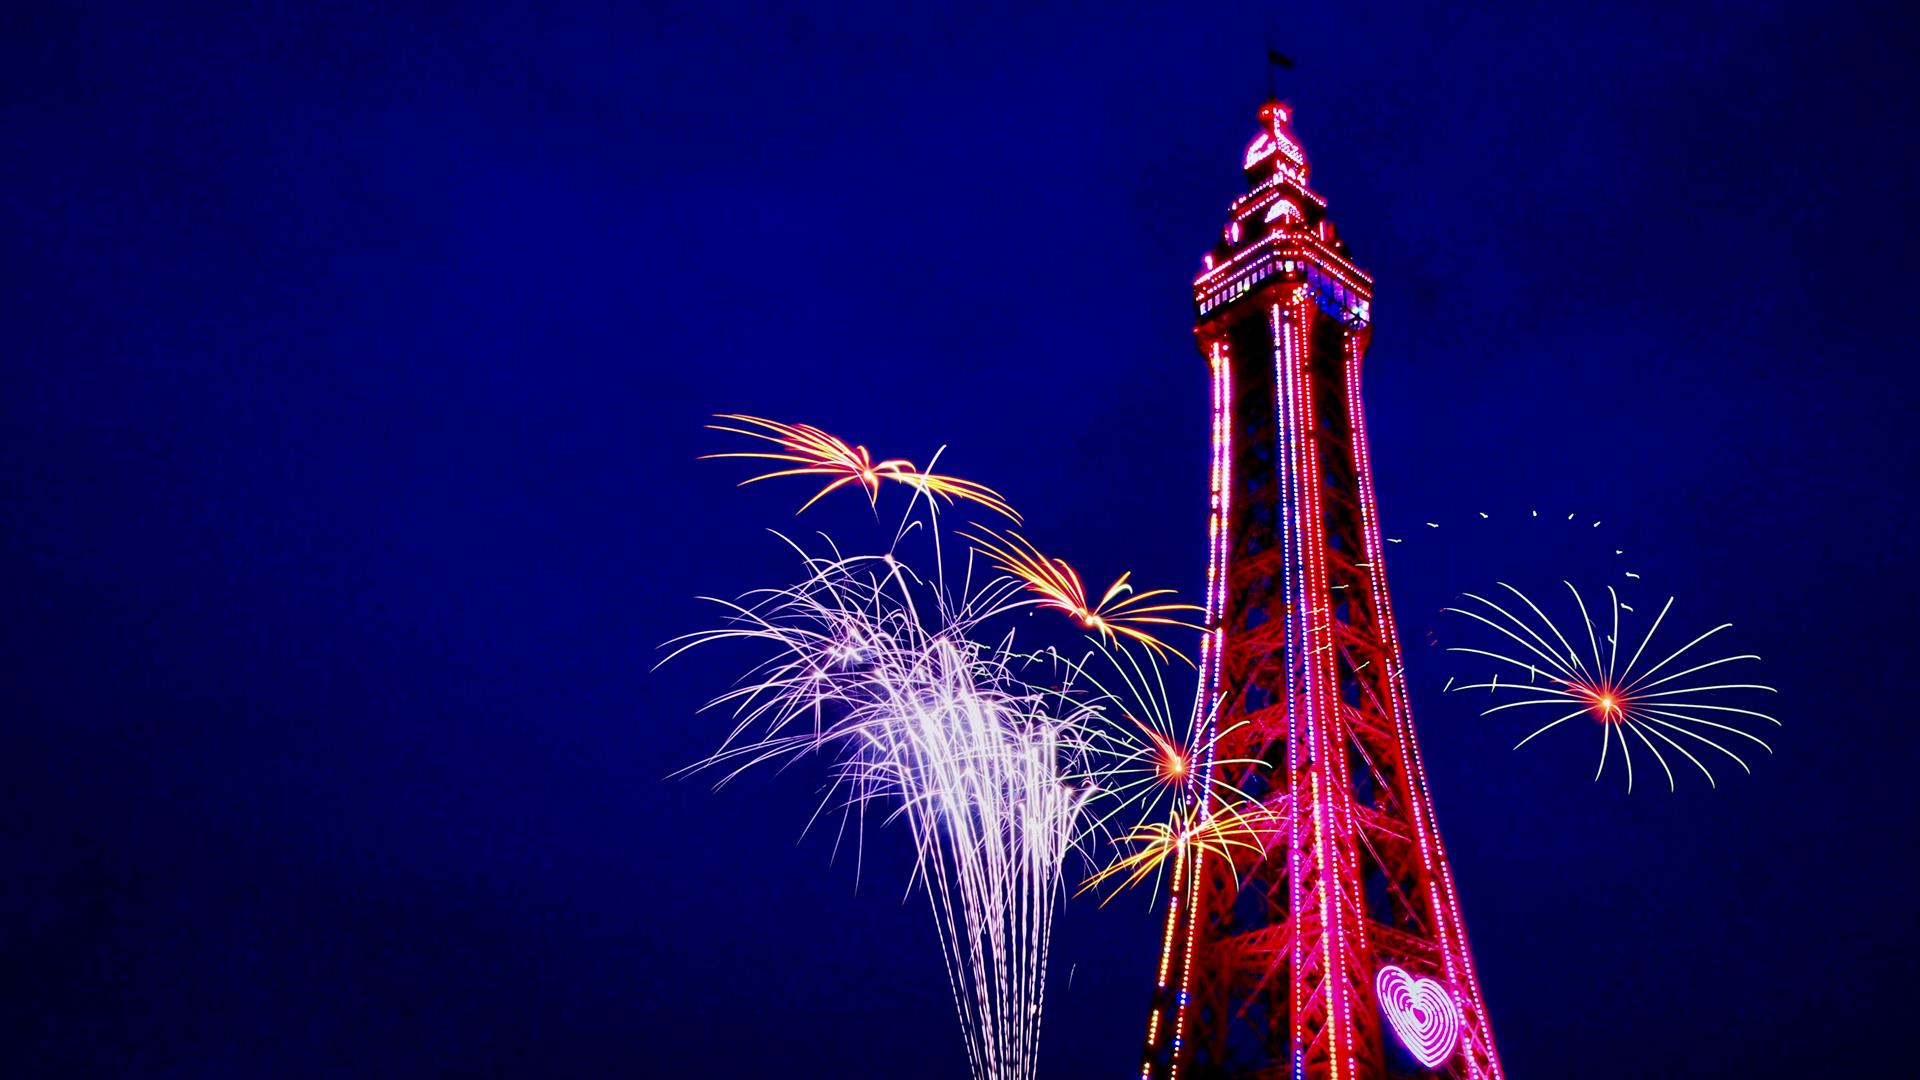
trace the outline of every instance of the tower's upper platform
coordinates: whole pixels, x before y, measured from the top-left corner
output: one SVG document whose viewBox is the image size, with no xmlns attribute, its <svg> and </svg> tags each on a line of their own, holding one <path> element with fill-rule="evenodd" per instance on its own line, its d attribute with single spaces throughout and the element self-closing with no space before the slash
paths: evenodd
<svg viewBox="0 0 1920 1080">
<path fill-rule="evenodd" d="M 1245 150 L 1242 167 L 1250 190 L 1234 201 L 1220 242 L 1205 256 L 1202 272 L 1195 281 L 1195 306 L 1202 319 L 1211 319 L 1241 298 L 1283 282 L 1306 282 L 1323 310 L 1355 326 L 1368 325 L 1371 318 L 1371 278 L 1350 261 L 1346 247 L 1326 214 L 1326 201 L 1309 187 L 1310 168 L 1303 146 L 1292 131 L 1293 110 L 1287 103 L 1271 100 L 1259 110 L 1261 129 Z"/>
</svg>

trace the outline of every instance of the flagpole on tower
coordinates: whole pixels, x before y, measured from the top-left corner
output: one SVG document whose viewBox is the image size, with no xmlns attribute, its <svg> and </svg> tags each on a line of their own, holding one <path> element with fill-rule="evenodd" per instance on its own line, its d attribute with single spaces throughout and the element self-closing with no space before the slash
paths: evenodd
<svg viewBox="0 0 1920 1080">
<path fill-rule="evenodd" d="M 1295 63 L 1292 58 L 1278 51 L 1269 45 L 1267 49 L 1267 100 L 1277 100 L 1275 69 L 1282 68 L 1290 71 L 1294 69 Z"/>
</svg>

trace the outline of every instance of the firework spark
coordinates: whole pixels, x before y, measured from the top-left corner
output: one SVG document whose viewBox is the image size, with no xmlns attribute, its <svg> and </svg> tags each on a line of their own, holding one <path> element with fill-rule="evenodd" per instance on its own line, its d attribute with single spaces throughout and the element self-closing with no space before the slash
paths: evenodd
<svg viewBox="0 0 1920 1080">
<path fill-rule="evenodd" d="M 886 821 L 904 820 L 917 849 L 913 883 L 925 889 L 935 918 L 974 1077 L 1019 1080 L 1035 1075 L 1050 932 L 1066 863 L 1084 836 L 1087 805 L 1093 793 L 1080 733 L 1090 724 L 1070 684 L 1043 692 L 1021 680 L 1010 638 L 985 646 L 974 639 L 984 620 L 1005 612 L 1016 584 L 1002 578 L 955 600 L 940 583 L 921 580 L 891 554 L 880 556 L 807 560 L 808 576 L 800 585 L 750 595 L 743 603 L 728 603 L 730 625 L 683 639 L 677 650 L 727 640 L 751 642 L 771 651 L 739 687 L 714 701 L 733 710 L 737 723 L 719 751 L 695 768 L 723 768 L 723 784 L 754 764 L 816 753 L 833 757 L 833 780 L 823 808 L 839 797 L 846 816 L 864 820 L 867 807 L 890 807 Z"/>
<path fill-rule="evenodd" d="M 1120 879 L 1112 896 L 1160 873 L 1179 858 L 1201 852 L 1222 858 L 1231 867 L 1237 854 L 1244 853 L 1257 856 L 1265 850 L 1274 830 L 1274 815 L 1269 809 L 1255 802 L 1235 807 L 1224 807 L 1204 816 L 1190 810 L 1178 811 L 1172 820 L 1140 822 L 1117 841 L 1135 848 L 1118 856 L 1083 882 L 1076 896 L 1096 888 L 1112 879 Z"/>
<path fill-rule="evenodd" d="M 810 424 L 790 424 L 742 414 L 716 414 L 719 419 L 752 426 L 743 428 L 716 423 L 709 428 L 772 442 L 780 449 L 704 455 L 704 458 L 745 458 L 786 463 L 792 466 L 748 478 L 741 486 L 763 480 L 791 476 L 820 476 L 830 478 L 827 484 L 800 508 L 801 513 L 828 494 L 851 484 L 865 488 L 871 504 L 876 505 L 882 481 L 900 482 L 930 496 L 939 496 L 950 505 L 960 498 L 980 504 L 1018 522 L 1021 518 L 996 491 L 973 481 L 919 470 L 911 461 L 898 458 L 875 461 L 866 447 L 850 444 Z"/>
<path fill-rule="evenodd" d="M 1082 884 L 1081 893 L 1118 878 L 1113 895 L 1158 874 L 1183 852 L 1203 850 L 1222 855 L 1259 843 L 1256 826 L 1272 818 L 1253 798 L 1223 777 L 1232 765 L 1264 766 L 1258 759 L 1217 759 L 1218 744 L 1248 721 L 1219 727 L 1215 711 L 1199 703 L 1175 716 L 1160 666 L 1142 663 L 1132 651 L 1094 639 L 1095 654 L 1067 665 L 1075 682 L 1090 688 L 1081 716 L 1090 724 L 1084 736 L 1085 758 L 1095 771 L 1089 778 L 1097 793 L 1088 833 L 1108 840 L 1117 851 L 1112 861 Z M 1090 662 L 1096 654 L 1105 661 L 1097 668 Z"/>
<path fill-rule="evenodd" d="M 1111 641 L 1124 637 L 1140 643 L 1157 657 L 1182 656 L 1144 627 L 1168 626 L 1203 629 L 1190 623 L 1169 616 L 1172 612 L 1204 610 L 1196 605 L 1154 600 L 1175 595 L 1169 588 L 1138 592 L 1129 584 L 1130 572 L 1122 574 L 1095 604 L 1089 604 L 1081 576 L 1066 561 L 1044 555 L 1020 534 L 1011 532 L 1004 536 L 982 527 L 979 535 L 961 533 L 1000 570 L 1022 582 L 1028 590 L 1042 597 L 1039 606 L 1057 609 L 1074 618 L 1081 626 Z"/>
<path fill-rule="evenodd" d="M 1583 654 L 1537 605 L 1517 588 L 1501 582 L 1539 620 L 1537 625 L 1480 595 L 1464 594 L 1493 614 L 1459 608 L 1442 609 L 1477 620 L 1519 645 L 1526 660 L 1479 648 L 1456 647 L 1448 650 L 1490 658 L 1528 673 L 1525 682 L 1511 678 L 1454 687 L 1457 692 L 1476 689 L 1527 695 L 1484 710 L 1483 716 L 1518 708 L 1544 707 L 1569 710 L 1521 739 L 1515 750 L 1544 733 L 1583 716 L 1598 724 L 1603 739 L 1596 779 L 1604 772 L 1610 746 L 1617 738 L 1630 792 L 1634 781 L 1629 732 L 1650 751 L 1674 790 L 1674 776 L 1660 742 L 1692 763 L 1716 786 L 1712 771 L 1687 747 L 1696 743 L 1729 757 L 1751 775 L 1747 761 L 1723 743 L 1732 735 L 1772 752 L 1769 744 L 1733 723 L 1761 720 L 1779 726 L 1778 719 L 1757 710 L 1694 700 L 1695 695 L 1725 692 L 1776 692 L 1772 687 L 1754 683 L 1708 683 L 1699 673 L 1730 664 L 1761 659 L 1751 654 L 1723 656 L 1670 672 L 1668 667 L 1732 624 L 1717 625 L 1643 670 L 1638 666 L 1674 601 L 1670 597 L 1630 656 L 1621 665 L 1621 611 L 1631 611 L 1611 586 L 1611 632 L 1602 639 L 1578 589 L 1565 582 L 1580 613 L 1589 649 Z"/>
</svg>

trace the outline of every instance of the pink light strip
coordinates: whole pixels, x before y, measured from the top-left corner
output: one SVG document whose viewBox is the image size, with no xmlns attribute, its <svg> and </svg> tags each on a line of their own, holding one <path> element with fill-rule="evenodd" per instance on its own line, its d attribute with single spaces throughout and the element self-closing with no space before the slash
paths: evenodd
<svg viewBox="0 0 1920 1080">
<path fill-rule="evenodd" d="M 1363 541 L 1383 639 L 1390 659 L 1388 682 L 1396 737 L 1409 774 L 1409 785 L 1417 790 L 1420 798 L 1411 801 L 1422 862 L 1439 894 L 1433 898 L 1439 918 L 1436 925 L 1449 989 L 1466 1022 L 1461 1047 L 1470 1077 L 1503 1080 L 1503 1073 L 1493 1048 L 1484 1003 L 1468 949 L 1450 867 L 1440 847 L 1429 790 L 1411 726 L 1411 711 L 1402 656 L 1388 593 L 1360 384 L 1362 347 L 1358 335 L 1349 335 L 1346 344 L 1346 385 L 1363 525 Z"/>
<path fill-rule="evenodd" d="M 1210 815 L 1212 807 L 1206 796 L 1212 790 L 1213 742 L 1216 735 L 1221 663 L 1231 480 L 1231 358 L 1225 341 L 1215 341 L 1210 350 L 1213 409 L 1206 609 L 1209 630 L 1202 635 L 1196 708 L 1201 711 L 1196 721 L 1204 726 L 1206 753 L 1197 774 L 1203 814 Z M 1187 905 L 1185 937 L 1173 1018 L 1169 1080 L 1177 1074 L 1191 985 L 1193 948 L 1199 927 L 1201 852 L 1188 864 L 1183 852 L 1177 857 L 1156 990 L 1163 999 L 1167 988 L 1174 940 L 1180 923 L 1183 894 Z M 1161 1029 L 1162 1008 L 1157 1005 L 1150 1017 L 1142 1080 L 1149 1079 Z"/>
</svg>

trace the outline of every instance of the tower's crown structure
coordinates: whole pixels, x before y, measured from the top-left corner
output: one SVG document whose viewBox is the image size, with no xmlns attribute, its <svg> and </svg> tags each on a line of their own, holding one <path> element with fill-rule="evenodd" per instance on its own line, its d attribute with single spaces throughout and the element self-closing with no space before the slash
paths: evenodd
<svg viewBox="0 0 1920 1080">
<path fill-rule="evenodd" d="M 1310 166 L 1303 147 L 1292 131 L 1292 107 L 1274 100 L 1260 109 L 1261 131 L 1247 146 L 1242 164 L 1249 190 L 1233 202 L 1220 241 L 1205 257 L 1202 272 L 1195 282 L 1195 300 L 1202 317 L 1235 301 L 1278 276 L 1304 275 L 1329 314 L 1355 325 L 1366 325 L 1371 319 L 1371 278 L 1348 260 L 1345 242 L 1339 239 L 1327 211 L 1326 201 L 1309 187 Z"/>
</svg>

